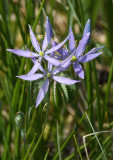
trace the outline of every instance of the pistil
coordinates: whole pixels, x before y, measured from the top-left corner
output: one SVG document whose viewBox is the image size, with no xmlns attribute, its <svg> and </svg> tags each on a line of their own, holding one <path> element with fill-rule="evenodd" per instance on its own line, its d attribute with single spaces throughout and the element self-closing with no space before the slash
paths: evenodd
<svg viewBox="0 0 113 160">
<path fill-rule="evenodd" d="M 41 51 L 39 52 L 40 56 L 43 56 L 43 52 Z"/>
<path fill-rule="evenodd" d="M 49 79 L 51 77 L 51 73 L 48 72 L 46 75 Z"/>
</svg>

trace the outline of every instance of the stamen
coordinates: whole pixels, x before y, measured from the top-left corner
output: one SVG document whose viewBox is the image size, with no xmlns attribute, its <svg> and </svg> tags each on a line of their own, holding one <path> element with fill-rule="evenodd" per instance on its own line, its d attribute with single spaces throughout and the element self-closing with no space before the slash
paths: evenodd
<svg viewBox="0 0 113 160">
<path fill-rule="evenodd" d="M 52 37 L 51 40 L 51 44 L 53 40 L 53 39 Z"/>
<path fill-rule="evenodd" d="M 63 47 L 66 49 L 66 45 L 64 43 Z"/>
<path fill-rule="evenodd" d="M 41 38 L 43 38 L 43 35 L 41 35 Z"/>
</svg>

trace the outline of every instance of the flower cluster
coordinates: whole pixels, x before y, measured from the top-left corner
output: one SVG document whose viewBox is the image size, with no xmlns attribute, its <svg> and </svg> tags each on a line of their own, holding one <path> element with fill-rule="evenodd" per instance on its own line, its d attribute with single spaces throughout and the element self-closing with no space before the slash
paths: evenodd
<svg viewBox="0 0 113 160">
<path fill-rule="evenodd" d="M 72 85 L 72 84 L 80 82 L 79 80 L 74 80 L 64 77 L 58 76 L 56 75 L 60 73 L 67 69 L 72 63 L 75 72 L 80 78 L 84 79 L 84 72 L 80 63 L 84 63 L 89 61 L 95 58 L 101 54 L 102 52 L 97 53 L 97 51 L 101 49 L 103 47 L 97 48 L 99 49 L 94 48 L 89 51 L 85 54 L 84 54 L 86 47 L 90 40 L 91 34 L 91 27 L 90 20 L 88 20 L 85 26 L 83 36 L 77 47 L 75 42 L 74 35 L 70 26 L 69 33 L 69 34 L 66 39 L 62 42 L 58 44 L 53 40 L 52 41 L 53 35 L 52 27 L 48 18 L 47 16 L 46 25 L 46 34 L 43 41 L 41 48 L 32 30 L 30 24 L 29 27 L 31 39 L 31 42 L 34 48 L 35 53 L 26 48 L 26 50 L 16 49 L 6 49 L 9 51 L 17 55 L 25 57 L 30 58 L 34 64 L 32 68 L 28 73 L 27 75 L 16 76 L 24 80 L 32 81 L 44 78 L 45 80 L 42 86 L 39 91 L 36 102 L 36 108 L 40 104 L 48 90 L 49 84 L 51 79 L 55 80 L 56 82 L 68 85 Z M 69 49 L 65 49 L 63 46 L 66 42 L 68 39 L 69 41 Z M 42 61 L 47 64 L 47 68 L 45 70 L 42 65 Z M 55 51 L 57 51 L 57 55 Z"/>
</svg>

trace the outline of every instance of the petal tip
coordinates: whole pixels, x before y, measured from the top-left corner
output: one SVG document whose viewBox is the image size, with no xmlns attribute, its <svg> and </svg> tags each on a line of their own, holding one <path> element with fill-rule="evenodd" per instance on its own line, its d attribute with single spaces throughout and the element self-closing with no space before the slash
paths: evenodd
<svg viewBox="0 0 113 160">
<path fill-rule="evenodd" d="M 30 24 L 27 25 L 30 26 Z"/>
<path fill-rule="evenodd" d="M 71 34 L 72 30 L 71 26 L 70 25 L 69 31 Z"/>
<path fill-rule="evenodd" d="M 31 28 L 30 24 L 28 24 L 29 28 L 30 31 L 31 29 Z"/>
<path fill-rule="evenodd" d="M 38 106 L 37 102 L 35 108 L 39 107 Z"/>
<path fill-rule="evenodd" d="M 87 23 L 90 24 L 91 22 L 90 18 L 89 20 L 88 18 Z"/>
<path fill-rule="evenodd" d="M 11 52 L 11 49 L 5 49 L 10 52 Z"/>
<path fill-rule="evenodd" d="M 90 32 L 88 32 L 87 34 L 86 32 L 86 36 L 90 36 Z"/>
</svg>

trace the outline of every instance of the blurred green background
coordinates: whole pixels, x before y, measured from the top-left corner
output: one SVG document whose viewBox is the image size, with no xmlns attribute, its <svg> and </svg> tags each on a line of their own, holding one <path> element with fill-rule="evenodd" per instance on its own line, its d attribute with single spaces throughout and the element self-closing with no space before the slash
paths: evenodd
<svg viewBox="0 0 113 160">
<path fill-rule="evenodd" d="M 87 159 L 82 138 L 86 135 L 95 131 L 102 131 L 112 130 L 113 108 L 113 0 L 32 0 L 0 0 L 0 160 L 8 160 L 13 159 L 18 160 L 22 159 L 45 160 L 58 159 L 62 160 Z M 38 91 L 42 83 L 22 81 L 22 80 L 15 77 L 18 75 L 27 74 L 33 65 L 30 59 L 26 59 L 15 55 L 6 51 L 6 49 L 11 48 L 25 49 L 25 45 L 33 51 L 30 40 L 28 24 L 30 24 L 39 42 L 41 43 L 41 35 L 45 33 L 45 26 L 46 16 L 48 16 L 52 25 L 54 32 L 54 40 L 60 42 L 68 35 L 69 27 L 71 26 L 73 30 L 75 38 L 78 42 L 82 38 L 83 30 L 86 22 L 90 17 L 91 21 L 91 41 L 87 48 L 105 46 L 102 50 L 103 54 L 91 62 L 84 65 L 85 73 L 85 78 L 81 84 L 69 87 L 57 84 L 55 94 L 54 91 L 54 84 L 51 85 L 49 114 L 48 115 L 48 120 L 46 120 L 46 128 L 43 134 L 43 128 L 47 111 L 45 104 L 48 98 L 48 94 L 37 109 L 35 109 L 35 102 Z M 113 159 L 112 149 L 113 147 L 112 143 L 113 143 L 112 133 L 104 133 L 99 133 L 98 138 L 102 146 L 105 155 L 103 156 L 101 148 L 100 148 L 94 135 L 86 139 L 89 157 L 91 160 L 108 159 Z M 15 122 L 15 115 L 16 117 L 21 110 L 25 116 L 24 126 L 25 130 L 19 129 Z M 66 73 L 70 76 L 73 76 L 73 72 L 71 68 L 70 73 Z M 85 112 L 88 114 L 90 121 L 88 119 Z M 94 129 L 93 131 L 91 128 L 91 123 Z M 76 138 L 73 137 L 74 134 Z"/>
</svg>

